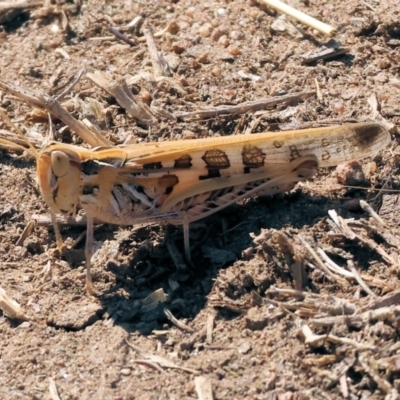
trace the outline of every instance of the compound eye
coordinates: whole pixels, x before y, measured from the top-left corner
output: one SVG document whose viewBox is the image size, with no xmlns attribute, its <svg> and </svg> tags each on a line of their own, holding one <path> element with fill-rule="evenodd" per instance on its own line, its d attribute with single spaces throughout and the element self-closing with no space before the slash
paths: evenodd
<svg viewBox="0 0 400 400">
<path fill-rule="evenodd" d="M 63 177 L 64 176 L 69 172 L 70 162 L 69 158 L 64 152 L 55 150 L 51 154 L 51 167 L 54 174 L 59 178 Z"/>
</svg>

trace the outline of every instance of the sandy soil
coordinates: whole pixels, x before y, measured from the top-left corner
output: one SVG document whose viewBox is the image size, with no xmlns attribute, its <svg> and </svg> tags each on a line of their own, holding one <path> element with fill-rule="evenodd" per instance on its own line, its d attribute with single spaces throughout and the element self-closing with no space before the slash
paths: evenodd
<svg viewBox="0 0 400 400">
<path fill-rule="evenodd" d="M 53 229 L 36 225 L 24 241 L 18 240 L 34 215 L 49 215 L 38 188 L 34 161 L 23 155 L 5 151 L 0 152 L 0 286 L 21 305 L 30 320 L 17 322 L 0 313 L 0 399 L 57 399 L 49 384 L 56 387 L 60 399 L 202 399 L 211 386 L 214 399 L 396 399 L 400 390 L 399 319 L 399 194 L 399 154 L 396 124 L 400 123 L 400 5 L 396 0 L 288 1 L 291 5 L 338 28 L 334 38 L 345 51 L 324 60 L 309 60 L 329 39 L 300 24 L 296 34 L 271 29 L 278 15 L 253 1 L 102 1 L 88 0 L 80 8 L 66 0 L 43 9 L 38 1 L 7 12 L 0 5 L 0 78 L 50 95 L 61 93 L 84 64 L 86 72 L 102 71 L 116 78 L 142 75 L 132 90 L 173 114 L 221 105 L 229 105 L 297 92 L 318 91 L 306 100 L 252 112 L 193 120 L 182 118 L 172 122 L 162 118 L 150 130 L 132 120 L 111 96 L 83 77 L 65 100 L 76 99 L 70 111 L 80 119 L 88 116 L 82 105 L 89 97 L 99 102 L 98 124 L 114 142 L 159 141 L 278 130 L 297 129 L 379 119 L 391 130 L 393 142 L 373 160 L 363 161 L 363 174 L 353 165 L 345 181 L 361 188 L 342 188 L 333 170 L 321 170 L 315 179 L 280 197 L 255 199 L 231 207 L 191 228 L 194 266 L 181 266 L 183 243 L 181 229 L 154 224 L 127 228 L 101 225 L 95 233 L 101 253 L 94 262 L 94 280 L 98 296 L 90 297 L 85 293 L 84 240 L 77 241 L 85 227 L 64 226 L 62 233 L 67 245 L 75 246 L 62 257 L 57 254 Z M 108 26 L 123 27 L 140 14 L 156 34 L 156 45 L 168 63 L 173 79 L 150 82 L 144 74 L 154 72 L 141 28 L 123 32 L 137 43 L 133 46 L 113 38 Z M 46 135 L 48 125 L 27 120 L 31 107 L 0 91 L 0 104 L 14 121 L 37 135 Z M 321 270 L 301 239 L 316 249 L 321 248 L 343 269 L 352 264 L 363 282 Z M 53 127 L 57 141 L 80 142 L 67 127 L 55 120 Z M 333 226 L 327 210 L 335 210 L 355 236 Z M 360 200 L 367 200 L 386 223 L 382 225 L 360 207 Z M 159 303 L 153 297 L 161 293 L 166 301 Z M 168 309 L 179 322 L 174 322 L 164 311 Z M 0 121 L 0 131 L 8 127 Z"/>
</svg>

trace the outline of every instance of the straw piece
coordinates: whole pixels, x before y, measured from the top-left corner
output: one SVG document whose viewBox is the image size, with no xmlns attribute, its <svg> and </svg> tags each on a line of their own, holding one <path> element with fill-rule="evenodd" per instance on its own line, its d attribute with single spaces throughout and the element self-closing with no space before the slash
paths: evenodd
<svg viewBox="0 0 400 400">
<path fill-rule="evenodd" d="M 300 11 L 295 9 L 284 3 L 279 0 L 259 0 L 264 4 L 273 8 L 295 19 L 300 22 L 317 30 L 322 33 L 327 35 L 331 35 L 335 32 L 335 28 L 316 19 Z"/>
</svg>

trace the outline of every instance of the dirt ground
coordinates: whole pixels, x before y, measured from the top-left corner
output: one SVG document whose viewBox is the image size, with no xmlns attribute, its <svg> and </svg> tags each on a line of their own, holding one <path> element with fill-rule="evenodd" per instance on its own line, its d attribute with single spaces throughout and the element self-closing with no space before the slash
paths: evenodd
<svg viewBox="0 0 400 400">
<path fill-rule="evenodd" d="M 183 263 L 183 236 L 180 228 L 156 224 L 124 228 L 102 224 L 94 232 L 99 250 L 93 269 L 97 297 L 87 296 L 85 287 L 83 226 L 66 226 L 61 231 L 67 246 L 73 247 L 63 256 L 57 254 L 53 228 L 36 225 L 23 241 L 19 239 L 34 215 L 49 215 L 37 187 L 35 163 L 25 155 L 4 151 L 0 152 L 0 286 L 21 306 L 30 319 L 23 321 L 12 320 L 0 311 L 0 399 L 280 399 L 397 399 L 400 391 L 399 317 L 400 313 L 399 230 L 399 151 L 396 125 L 400 124 L 400 6 L 397 0 L 287 1 L 290 5 L 338 28 L 333 43 L 337 53 L 316 61 L 309 56 L 318 53 L 330 39 L 293 21 L 297 31 L 271 29 L 279 15 L 252 0 L 82 1 L 82 6 L 62 0 L 46 6 L 33 0 L 8 12 L 0 2 L 0 79 L 51 95 L 60 94 L 84 65 L 86 72 L 65 100 L 76 99 L 70 111 L 81 119 L 88 116 L 84 109 L 75 106 L 91 98 L 99 102 L 98 124 L 115 143 L 169 140 L 305 128 L 374 120 L 384 123 L 392 134 L 392 144 L 374 159 L 362 162 L 362 170 L 353 164 L 348 172 L 321 169 L 316 178 L 283 195 L 242 202 L 192 226 L 191 235 L 193 266 Z M 85 77 L 87 72 L 102 71 L 115 79 L 136 77 L 132 91 L 172 114 L 302 92 L 314 91 L 307 99 L 250 112 L 195 119 L 178 118 L 175 122 L 162 117 L 149 129 L 128 116 L 112 97 Z M 47 136 L 48 125 L 26 119 L 33 108 L 0 91 L 0 105 L 31 137 Z M 122 29 L 138 15 L 153 29 L 156 46 L 169 65 L 170 79 L 147 79 L 153 68 L 141 25 Z M 321 249 L 341 268 L 331 271 L 319 264 L 307 248 L 307 242 L 314 250 Z M 58 120 L 52 125 L 56 139 L 67 143 L 80 141 Z M 127 44 L 110 33 L 109 26 L 114 26 L 136 43 Z M 360 200 L 366 200 L 385 222 L 373 217 L 360 207 Z M 341 218 L 337 227 L 327 211 L 334 210 Z M 342 188 L 337 176 L 348 184 L 360 188 Z M 0 121 L 0 133 L 9 128 Z"/>
</svg>

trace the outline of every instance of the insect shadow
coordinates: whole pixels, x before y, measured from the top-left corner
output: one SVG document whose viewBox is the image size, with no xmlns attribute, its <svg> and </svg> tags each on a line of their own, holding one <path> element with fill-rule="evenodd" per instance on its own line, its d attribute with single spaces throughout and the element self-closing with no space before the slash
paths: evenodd
<svg viewBox="0 0 400 400">
<path fill-rule="evenodd" d="M 136 228 L 132 235 L 127 235 L 120 243 L 119 252 L 125 255 L 123 263 L 111 261 L 107 263 L 107 270 L 115 274 L 116 284 L 98 297 L 108 314 L 113 318 L 116 324 L 121 324 L 126 330 L 148 334 L 157 329 L 163 329 L 168 322 L 167 309 L 178 319 L 193 319 L 206 305 L 207 301 L 216 291 L 225 293 L 228 297 L 248 294 L 256 289 L 251 280 L 242 279 L 234 295 L 224 274 L 233 266 L 239 266 L 238 270 L 248 270 L 245 274 L 252 276 L 251 264 L 246 264 L 257 257 L 251 249 L 254 245 L 251 235 L 258 235 L 262 229 L 290 230 L 295 235 L 299 230 L 307 228 L 326 218 L 328 209 L 341 209 L 342 200 L 325 197 L 320 195 L 316 196 L 298 190 L 289 194 L 266 198 L 261 198 L 230 207 L 191 226 L 192 262 L 188 263 L 183 260 L 183 239 L 180 228 L 171 227 L 164 230 L 159 225 Z M 237 317 L 237 312 L 222 312 L 219 316 L 226 319 Z M 281 275 L 290 283 L 292 279 L 289 271 Z M 235 269 L 230 272 L 231 277 L 236 274 Z M 247 258 L 242 255 L 247 252 L 251 254 Z M 152 239 L 159 243 L 155 245 L 151 244 Z M 348 211 L 344 210 L 344 216 L 349 215 Z M 264 269 L 270 268 L 264 263 Z"/>
</svg>

